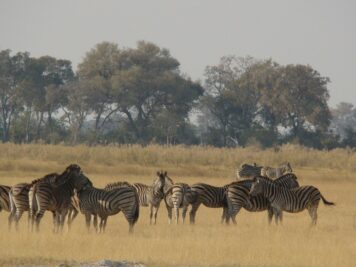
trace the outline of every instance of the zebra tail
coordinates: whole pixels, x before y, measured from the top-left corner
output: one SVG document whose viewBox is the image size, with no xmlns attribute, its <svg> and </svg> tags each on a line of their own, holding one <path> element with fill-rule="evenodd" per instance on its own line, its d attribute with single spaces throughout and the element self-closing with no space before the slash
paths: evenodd
<svg viewBox="0 0 356 267">
<path fill-rule="evenodd" d="M 136 202 L 134 214 L 133 223 L 134 225 L 138 220 L 139 216 L 140 204 L 138 195 L 135 189 L 133 187 L 134 193 L 135 191 Z"/>
<path fill-rule="evenodd" d="M 13 201 L 12 191 L 10 190 L 8 194 L 9 195 L 10 209 L 10 213 L 13 214 L 14 214 L 15 210 L 14 211 L 15 207 L 14 200 Z"/>
<path fill-rule="evenodd" d="M 330 202 L 325 199 L 322 194 L 320 194 L 323 202 L 325 205 L 335 205 L 335 203 L 334 202 Z"/>
</svg>

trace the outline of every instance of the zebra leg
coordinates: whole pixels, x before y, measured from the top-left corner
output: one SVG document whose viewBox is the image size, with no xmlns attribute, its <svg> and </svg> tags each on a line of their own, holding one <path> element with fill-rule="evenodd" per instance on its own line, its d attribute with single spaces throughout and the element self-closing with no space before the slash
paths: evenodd
<svg viewBox="0 0 356 267">
<path fill-rule="evenodd" d="M 88 232 L 90 232 L 90 228 L 91 214 L 89 213 L 85 213 L 85 219 L 86 225 Z"/>
<path fill-rule="evenodd" d="M 188 209 L 188 205 L 187 205 L 183 207 L 182 214 L 182 222 L 184 225 L 186 214 Z"/>
<path fill-rule="evenodd" d="M 174 208 L 175 212 L 175 218 L 176 226 L 179 222 L 179 207 L 175 206 Z"/>
<path fill-rule="evenodd" d="M 236 219 L 237 214 L 238 214 L 242 207 L 241 206 L 237 206 L 235 207 L 234 207 L 231 214 L 230 215 L 231 218 L 234 225 L 235 225 L 237 224 Z"/>
<path fill-rule="evenodd" d="M 153 206 L 153 212 L 154 224 L 153 222 L 154 226 L 156 223 L 157 215 L 160 204 L 159 204 L 155 206 Z"/>
<path fill-rule="evenodd" d="M 167 205 L 168 219 L 168 223 L 171 224 L 172 218 L 172 207 L 170 207 Z"/>
<path fill-rule="evenodd" d="M 15 222 L 15 228 L 17 232 L 19 228 L 18 227 L 19 221 L 22 216 L 22 215 L 24 211 L 20 210 L 18 210 L 16 211 Z"/>
<path fill-rule="evenodd" d="M 273 209 L 270 207 L 268 209 L 268 224 L 271 225 L 274 213 Z"/>
<path fill-rule="evenodd" d="M 8 218 L 8 228 L 10 232 L 12 224 L 12 223 L 15 218 L 16 214 L 16 211 L 11 211 Z"/>
<path fill-rule="evenodd" d="M 192 205 L 192 208 L 190 212 L 190 224 L 195 224 L 195 219 L 196 213 L 201 203 L 196 203 Z"/>
<path fill-rule="evenodd" d="M 44 212 L 45 211 L 41 210 L 36 214 L 35 220 L 37 221 L 35 221 L 36 225 L 36 231 L 39 232 L 39 228 L 40 222 L 44 214 Z M 58 220 L 54 220 L 56 221 Z M 56 223 L 58 222 L 54 222 Z"/>
<path fill-rule="evenodd" d="M 107 222 L 107 218 L 109 217 L 105 217 L 103 221 L 102 229 L 102 233 L 105 233 Z"/>
<path fill-rule="evenodd" d="M 223 207 L 223 212 L 221 218 L 221 224 L 226 223 L 228 225 L 230 222 L 230 218 L 229 207 L 227 206 L 225 207 Z"/>
<path fill-rule="evenodd" d="M 98 226 L 98 221 L 97 214 L 94 214 L 93 217 L 93 225 L 96 232 L 97 233 L 99 233 L 101 230 L 102 219 L 100 217 L 99 229 Z"/>
<path fill-rule="evenodd" d="M 68 215 L 68 228 L 70 231 L 71 225 L 72 224 L 74 220 L 77 216 L 79 212 L 75 209 L 74 209 L 70 210 L 70 211 Z"/>
<path fill-rule="evenodd" d="M 308 211 L 310 216 L 312 220 L 311 225 L 314 226 L 317 224 L 317 211 L 318 205 L 319 203 L 317 202 L 316 204 L 312 204 L 308 207 Z"/>
</svg>

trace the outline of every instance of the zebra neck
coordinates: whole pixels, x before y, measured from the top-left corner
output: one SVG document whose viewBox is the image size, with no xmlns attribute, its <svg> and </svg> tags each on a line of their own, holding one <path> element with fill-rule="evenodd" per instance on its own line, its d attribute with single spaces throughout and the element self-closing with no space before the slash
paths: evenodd
<svg viewBox="0 0 356 267">
<path fill-rule="evenodd" d="M 265 186 L 265 190 L 263 190 L 263 194 L 265 198 L 266 197 L 270 202 L 273 202 L 275 200 L 276 196 L 277 187 L 272 183 L 266 183 Z"/>
</svg>

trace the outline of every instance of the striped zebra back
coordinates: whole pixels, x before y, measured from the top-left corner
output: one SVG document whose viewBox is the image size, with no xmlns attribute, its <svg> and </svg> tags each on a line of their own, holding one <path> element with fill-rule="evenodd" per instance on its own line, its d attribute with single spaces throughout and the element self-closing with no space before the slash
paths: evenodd
<svg viewBox="0 0 356 267">
<path fill-rule="evenodd" d="M 10 207 L 9 194 L 10 188 L 9 186 L 1 185 L 0 186 L 0 213 L 3 210 L 10 212 Z"/>
<path fill-rule="evenodd" d="M 244 164 L 242 164 L 236 173 L 237 179 L 249 179 L 254 177 L 260 175 L 262 167 L 261 166 L 257 166 L 256 162 L 254 165 Z"/>
<path fill-rule="evenodd" d="M 226 185 L 222 187 L 218 187 L 202 183 L 198 183 L 191 186 L 192 196 L 195 202 L 199 202 L 203 204 L 208 207 L 224 207 L 227 205 L 226 198 L 226 191 L 229 185 Z"/>
</svg>

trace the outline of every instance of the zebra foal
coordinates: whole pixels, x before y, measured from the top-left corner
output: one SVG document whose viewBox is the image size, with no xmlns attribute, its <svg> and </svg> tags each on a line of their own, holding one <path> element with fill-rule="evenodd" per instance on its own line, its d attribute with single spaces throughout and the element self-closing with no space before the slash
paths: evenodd
<svg viewBox="0 0 356 267">
<path fill-rule="evenodd" d="M 254 178 L 250 191 L 251 196 L 255 196 L 261 194 L 268 199 L 277 216 L 282 222 L 282 211 L 293 213 L 300 212 L 307 209 L 312 220 L 312 225 L 316 225 L 317 221 L 317 210 L 321 198 L 323 203 L 327 205 L 336 205 L 332 202 L 327 201 L 316 187 L 312 186 L 304 186 L 296 188 L 290 189 L 284 187 L 277 184 L 273 181 L 268 180 L 259 178 Z"/>
</svg>

